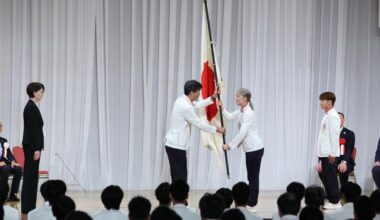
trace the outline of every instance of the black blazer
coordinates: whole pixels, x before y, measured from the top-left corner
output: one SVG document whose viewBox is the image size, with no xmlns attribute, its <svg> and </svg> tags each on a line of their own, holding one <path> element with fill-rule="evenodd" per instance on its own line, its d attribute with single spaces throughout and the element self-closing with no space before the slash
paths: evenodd
<svg viewBox="0 0 380 220">
<path fill-rule="evenodd" d="M 340 139 L 344 139 L 346 140 L 345 147 L 345 154 L 340 156 L 340 161 L 344 160 L 345 161 L 346 161 L 348 165 L 354 166 L 355 164 L 355 163 L 352 158 L 352 152 L 354 148 L 355 144 L 355 136 L 354 132 L 344 127 L 341 132 L 340 135 Z"/>
<path fill-rule="evenodd" d="M 380 162 L 380 138 L 378 144 L 375 158 L 375 162 Z"/>
<path fill-rule="evenodd" d="M 23 147 L 30 147 L 35 151 L 39 151 L 43 149 L 44 147 L 44 140 L 43 127 L 44 123 L 39 109 L 35 103 L 31 100 L 29 100 L 26 105 L 24 109 L 23 115 L 24 121 L 24 125 L 23 142 L 22 140 Z"/>
<path fill-rule="evenodd" d="M 0 155 L 0 162 L 4 162 L 8 164 L 12 162 L 13 161 L 15 161 L 15 159 L 12 153 L 10 148 L 7 149 L 7 158 L 4 158 L 3 155 L 4 143 L 8 142 L 7 139 L 0 137 L 0 143 L 1 147 L 0 150 L 1 148 Z"/>
</svg>

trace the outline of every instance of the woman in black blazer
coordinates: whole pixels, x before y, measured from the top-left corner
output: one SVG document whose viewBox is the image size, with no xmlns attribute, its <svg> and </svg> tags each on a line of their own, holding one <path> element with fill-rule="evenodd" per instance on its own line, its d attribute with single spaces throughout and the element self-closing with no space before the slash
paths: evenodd
<svg viewBox="0 0 380 220">
<path fill-rule="evenodd" d="M 44 85 L 38 82 L 33 82 L 28 85 L 26 90 L 29 97 L 30 98 L 26 105 L 24 109 L 23 115 L 24 121 L 24 126 L 23 141 L 22 141 L 25 159 L 22 190 L 21 197 L 21 210 L 23 214 L 27 214 L 30 211 L 36 208 L 37 193 L 38 187 L 38 179 L 39 165 L 41 152 L 44 148 L 43 120 L 38 106 L 39 102 L 42 100 L 45 88 L 44 89 Z"/>
</svg>

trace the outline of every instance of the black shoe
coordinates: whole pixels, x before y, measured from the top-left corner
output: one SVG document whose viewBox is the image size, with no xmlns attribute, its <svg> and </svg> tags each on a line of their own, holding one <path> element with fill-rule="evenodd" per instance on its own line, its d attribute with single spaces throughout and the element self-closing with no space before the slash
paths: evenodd
<svg viewBox="0 0 380 220">
<path fill-rule="evenodd" d="M 8 197 L 8 202 L 19 202 L 20 200 L 16 194 L 10 194 L 9 199 Z"/>
</svg>

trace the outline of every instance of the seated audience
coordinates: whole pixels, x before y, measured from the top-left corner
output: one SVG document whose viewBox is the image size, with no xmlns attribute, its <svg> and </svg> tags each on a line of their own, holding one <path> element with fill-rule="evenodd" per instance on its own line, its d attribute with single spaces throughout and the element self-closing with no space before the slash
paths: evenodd
<svg viewBox="0 0 380 220">
<path fill-rule="evenodd" d="M 255 220 L 262 219 L 252 213 L 247 209 L 247 205 L 249 198 L 250 194 L 250 190 L 248 185 L 244 182 L 240 182 L 236 184 L 235 184 L 232 189 L 232 195 L 235 203 L 235 207 L 239 209 L 244 215 L 246 220 Z"/>
<path fill-rule="evenodd" d="M 359 185 L 355 183 L 349 182 L 348 182 L 342 186 L 340 191 L 341 197 L 341 201 L 342 207 L 335 210 L 328 214 L 332 219 L 337 220 L 341 220 L 352 219 L 354 218 L 353 203 L 361 194 L 361 189 Z"/>
<path fill-rule="evenodd" d="M 371 194 L 370 199 L 372 203 L 373 207 L 374 208 L 376 213 L 375 220 L 380 220 L 380 191 L 379 189 L 375 191 Z"/>
<path fill-rule="evenodd" d="M 172 209 L 184 220 L 199 220 L 201 219 L 199 215 L 197 213 L 190 209 L 186 206 L 188 197 L 189 197 L 189 186 L 186 182 L 182 180 L 180 180 L 173 182 L 170 186 L 170 197 L 172 201 L 173 206 Z"/>
<path fill-rule="evenodd" d="M 300 211 L 299 220 L 323 220 L 324 218 L 322 211 L 320 209 L 313 206 L 308 206 L 304 208 Z"/>
<path fill-rule="evenodd" d="M 159 206 L 152 212 L 150 220 L 182 220 L 182 219 L 175 211 L 171 209 L 167 206 Z"/>
<path fill-rule="evenodd" d="M 231 206 L 233 202 L 232 191 L 230 189 L 226 188 L 221 188 L 215 192 L 220 195 L 224 200 L 225 201 L 226 209 L 232 208 L 231 207 Z"/>
<path fill-rule="evenodd" d="M 119 186 L 113 185 L 106 187 L 101 194 L 101 200 L 105 208 L 105 209 L 98 212 L 93 215 L 93 219 L 96 220 L 105 220 L 109 219 L 118 220 L 126 220 L 128 219 L 128 215 L 122 211 L 121 212 L 120 207 L 124 194 L 122 190 Z"/>
<path fill-rule="evenodd" d="M 375 183 L 377 187 L 377 189 L 380 189 L 380 138 L 379 140 L 375 157 L 375 163 L 372 170 L 373 178 Z"/>
<path fill-rule="evenodd" d="M 201 215 L 201 218 L 204 220 L 216 219 L 220 219 L 225 209 L 225 204 L 223 199 L 220 195 L 216 194 L 210 194 L 206 193 L 200 200 L 199 203 L 199 207 Z"/>
<path fill-rule="evenodd" d="M 44 201 L 44 204 L 40 207 L 33 210 L 28 213 L 28 220 L 55 220 L 55 217 L 53 216 L 52 209 L 50 205 L 48 196 L 47 191 L 49 189 L 47 189 L 52 182 L 52 180 L 49 180 L 45 182 L 40 186 L 40 192 L 42 197 Z"/>
<path fill-rule="evenodd" d="M 359 196 L 354 202 L 354 212 L 355 220 L 372 220 L 375 216 L 375 211 L 373 207 L 370 199 L 366 196 Z"/>
<path fill-rule="evenodd" d="M 300 204 L 304 196 L 305 190 L 305 188 L 303 184 L 298 182 L 291 182 L 287 187 L 287 193 L 293 193 L 300 202 Z M 272 220 L 280 220 L 280 216 L 279 216 L 278 212 L 275 212 L 272 217 Z"/>
<path fill-rule="evenodd" d="M 230 210 L 226 210 L 223 214 L 221 218 L 221 220 L 245 220 L 244 214 L 238 209 L 228 209 Z"/>
<path fill-rule="evenodd" d="M 3 207 L 4 215 L 4 219 L 9 220 L 16 220 L 20 219 L 19 213 L 18 210 L 5 204 L 8 196 L 9 191 L 9 187 L 8 183 L 1 182 L 0 185 L 0 206 Z"/>
<path fill-rule="evenodd" d="M 75 207 L 75 203 L 70 197 L 66 196 L 62 196 L 60 197 L 54 200 L 54 201 L 52 204 L 52 211 L 57 220 L 64 220 L 69 213 L 73 211 L 75 211 L 76 205 Z"/>
<path fill-rule="evenodd" d="M 331 220 L 331 219 L 328 214 L 323 213 L 323 207 L 325 203 L 326 197 L 326 196 L 325 192 L 323 188 L 319 186 L 311 186 L 305 189 L 305 202 L 306 206 L 311 206 L 319 209 L 322 211 L 325 220 Z"/>
<path fill-rule="evenodd" d="M 139 196 L 132 198 L 128 205 L 129 213 L 128 215 L 129 219 L 130 220 L 149 220 L 150 217 L 151 205 L 150 201 L 143 197 Z"/>
<path fill-rule="evenodd" d="M 277 202 L 278 208 L 278 212 L 281 219 L 282 220 L 286 220 L 284 219 L 291 220 L 297 220 L 298 218 L 297 216 L 300 210 L 301 202 L 296 196 L 295 194 L 289 193 L 284 193 L 278 198 Z"/>
<path fill-rule="evenodd" d="M 169 195 L 170 193 L 170 184 L 167 182 L 163 182 L 165 183 L 162 183 L 156 188 L 155 193 L 156 198 L 159 202 L 159 205 L 162 206 L 170 206 L 171 200 Z"/>
<path fill-rule="evenodd" d="M 73 211 L 69 213 L 65 219 L 66 220 L 92 220 L 92 218 L 86 213 L 82 211 Z M 109 220 L 113 220 L 113 218 L 109 218 Z"/>
</svg>

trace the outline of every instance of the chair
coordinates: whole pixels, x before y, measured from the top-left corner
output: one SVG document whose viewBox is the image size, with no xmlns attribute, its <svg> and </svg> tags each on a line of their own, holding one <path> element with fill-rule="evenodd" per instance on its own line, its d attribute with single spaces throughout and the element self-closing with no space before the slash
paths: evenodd
<svg viewBox="0 0 380 220">
<path fill-rule="evenodd" d="M 357 182 L 356 180 L 356 176 L 355 171 L 351 171 L 353 172 L 350 172 L 349 177 L 349 182 L 350 180 L 355 183 Z M 355 162 L 357 153 L 357 148 L 354 146 L 351 157 L 354 162 Z"/>
<path fill-rule="evenodd" d="M 23 147 L 21 146 L 14 146 L 12 150 L 12 152 L 17 162 L 18 163 L 20 164 L 23 170 L 24 170 L 25 161 Z M 48 170 L 39 170 L 38 174 L 39 176 L 40 177 L 38 178 L 49 179 L 49 174 Z"/>
</svg>

